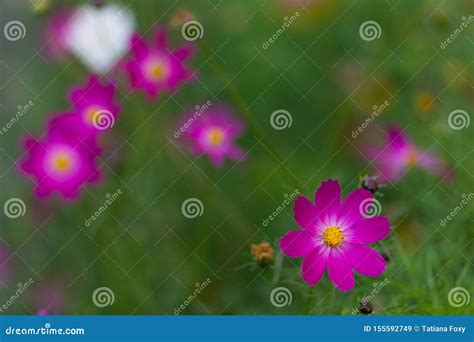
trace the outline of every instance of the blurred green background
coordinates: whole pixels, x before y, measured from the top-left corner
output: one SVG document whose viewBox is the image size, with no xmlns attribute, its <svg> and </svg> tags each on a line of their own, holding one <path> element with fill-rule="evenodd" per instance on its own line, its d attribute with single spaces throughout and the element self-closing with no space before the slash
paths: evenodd
<svg viewBox="0 0 474 342">
<path fill-rule="evenodd" d="M 260 1 L 157 1 L 147 0 L 123 1 L 135 14 L 139 33 L 148 36 L 155 25 L 170 26 L 170 20 L 181 10 L 189 10 L 205 30 L 190 64 L 198 71 L 199 81 L 185 85 L 172 98 L 165 94 L 156 101 L 147 101 L 143 94 L 130 92 L 123 74 L 117 75 L 123 112 L 104 140 L 105 152 L 100 162 L 105 178 L 99 186 L 85 188 L 79 200 L 69 203 L 54 197 L 40 201 L 31 194 L 32 183 L 16 171 L 14 162 L 22 155 L 21 137 L 29 132 L 40 137 L 49 116 L 69 107 L 66 96 L 71 85 L 83 84 L 89 72 L 74 58 L 58 63 L 45 59 L 40 50 L 40 37 L 48 14 L 35 14 L 27 2 L 2 0 L 1 23 L 20 19 L 26 26 L 26 38 L 12 43 L 1 37 L 1 124 L 7 123 L 20 106 L 32 101 L 34 105 L 8 132 L 0 136 L 1 205 L 14 196 L 26 202 L 26 214 L 14 220 L 0 214 L 0 240 L 12 254 L 5 265 L 11 273 L 0 288 L 0 305 L 16 292 L 18 282 L 35 281 L 3 314 L 35 314 L 40 307 L 55 303 L 49 310 L 58 314 L 172 314 L 207 278 L 213 280 L 180 314 L 304 314 L 309 303 L 312 314 L 351 314 L 363 297 L 371 294 L 375 284 L 388 279 L 387 284 L 372 298 L 373 314 L 409 315 L 420 314 L 473 314 L 472 301 L 460 307 L 449 305 L 448 294 L 454 287 L 462 287 L 474 295 L 473 258 L 474 207 L 470 202 L 444 228 L 439 223 L 462 201 L 462 195 L 473 192 L 473 125 L 455 131 L 447 123 L 449 113 L 458 108 L 472 114 L 474 99 L 473 85 L 474 29 L 473 22 L 444 49 L 439 47 L 474 11 L 473 1 L 366 1 L 318 0 L 304 2 L 268 0 Z M 337 291 L 326 275 L 311 293 L 300 277 L 300 260 L 279 256 L 278 240 L 287 230 L 297 229 L 290 205 L 266 227 L 261 223 L 296 189 L 310 199 L 323 179 L 338 178 L 345 196 L 360 185 L 360 177 L 370 172 L 370 166 L 356 153 L 362 141 L 372 141 L 388 124 L 397 123 L 418 146 L 437 153 L 454 168 L 454 178 L 448 181 L 433 177 L 414 167 L 399 182 L 382 190 L 382 212 L 392 221 L 392 235 L 375 247 L 389 258 L 387 271 L 380 280 L 356 276 L 356 288 L 347 294 Z M 223 169 L 214 169 L 207 158 L 187 154 L 172 135 L 183 112 L 208 101 L 230 103 L 238 117 L 254 120 L 257 131 L 249 128 L 238 144 L 250 153 L 239 165 L 228 161 Z M 272 244 L 277 262 L 262 268 L 252 260 L 251 245 L 266 241 Z M 188 198 L 199 198 L 204 208 L 202 215 L 191 220 L 183 216 L 180 205 Z M 277 109 L 287 110 L 292 116 L 292 127 L 276 131 L 270 124 L 270 115 Z M 95 288 L 109 287 L 115 295 L 114 304 L 100 309 L 91 300 Z M 356 140 L 350 135 L 384 100 L 390 105 Z M 290 290 L 293 302 L 283 308 L 275 307 L 270 300 L 270 292 L 280 285 Z M 370 19 L 381 25 L 381 37 L 371 41 L 360 39 L 359 26 Z M 83 224 L 118 188 L 123 194 L 89 228 Z M 262 45 L 298 10 L 299 18 L 266 49 Z M 174 47 L 184 42 L 179 28 L 170 28 L 170 41 Z M 53 6 L 77 6 L 81 1 L 54 1 Z"/>
</svg>

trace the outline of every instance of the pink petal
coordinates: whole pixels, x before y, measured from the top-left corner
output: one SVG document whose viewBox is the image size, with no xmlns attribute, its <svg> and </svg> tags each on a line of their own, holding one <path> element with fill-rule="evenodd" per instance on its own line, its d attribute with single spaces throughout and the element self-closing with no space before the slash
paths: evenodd
<svg viewBox="0 0 474 342">
<path fill-rule="evenodd" d="M 316 246 L 312 236 L 305 231 L 299 230 L 297 231 L 290 231 L 285 234 L 280 240 L 279 246 L 283 253 L 287 256 L 296 258 L 306 256 L 316 248 Z"/>
<path fill-rule="evenodd" d="M 342 252 L 339 250 L 331 250 L 329 254 L 328 263 L 328 274 L 333 283 L 335 284 L 338 289 L 345 292 L 351 290 L 355 284 L 351 261 L 347 257 L 346 253 Z"/>
<path fill-rule="evenodd" d="M 301 275 L 305 282 L 312 286 L 319 282 L 325 271 L 327 264 L 327 255 L 324 255 L 318 248 L 305 257 L 302 263 L 302 268 Z"/>
<path fill-rule="evenodd" d="M 352 261 L 354 270 L 363 275 L 373 277 L 378 277 L 385 271 L 386 263 L 385 259 L 376 251 L 368 246 L 357 244 L 348 243 L 348 248 L 347 255 Z"/>
<path fill-rule="evenodd" d="M 309 232 L 315 232 L 315 225 L 316 211 L 314 205 L 307 198 L 303 196 L 299 196 L 294 203 L 294 207 L 293 210 L 296 223 L 300 226 L 305 229 Z"/>
<path fill-rule="evenodd" d="M 350 236 L 349 241 L 354 243 L 365 244 L 369 244 L 374 243 L 385 238 L 389 235 L 390 231 L 390 224 L 387 217 L 383 216 L 374 216 L 376 217 L 366 218 L 362 219 L 354 224 L 349 228 L 350 232 Z"/>
<path fill-rule="evenodd" d="M 341 221 L 345 226 L 349 226 L 356 222 L 362 218 L 364 213 L 360 208 L 362 201 L 366 201 L 373 198 L 372 194 L 368 191 L 364 189 L 359 189 L 350 193 L 345 199 L 342 203 L 338 211 L 338 215 Z"/>
<path fill-rule="evenodd" d="M 340 192 L 341 194 L 340 186 L 337 180 L 330 180 L 332 179 L 322 182 L 320 186 L 316 192 L 315 197 L 316 209 L 317 215 L 326 215 L 330 216 L 335 215 L 340 204 Z"/>
</svg>

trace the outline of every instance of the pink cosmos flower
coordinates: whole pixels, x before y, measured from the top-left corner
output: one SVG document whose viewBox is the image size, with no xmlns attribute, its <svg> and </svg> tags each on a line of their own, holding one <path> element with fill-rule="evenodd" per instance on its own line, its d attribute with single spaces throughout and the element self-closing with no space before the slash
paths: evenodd
<svg viewBox="0 0 474 342">
<path fill-rule="evenodd" d="M 194 54 L 194 47 L 189 44 L 183 45 L 176 50 L 172 51 L 168 49 L 167 38 L 167 32 L 163 29 L 158 29 L 155 34 L 154 44 L 148 45 L 137 35 L 134 35 L 131 41 L 131 50 L 132 58 L 124 63 L 124 68 L 129 75 L 132 89 L 143 89 L 152 99 L 164 91 L 172 91 L 179 87 L 182 83 L 189 80 L 193 77 L 194 73 L 188 69 L 184 63 Z"/>
<path fill-rule="evenodd" d="M 66 9 L 60 9 L 53 12 L 49 17 L 43 34 L 42 43 L 42 49 L 44 48 L 48 56 L 57 59 L 61 59 L 67 57 L 70 52 L 67 43 L 69 23 L 74 11 Z"/>
<path fill-rule="evenodd" d="M 369 191 L 362 189 L 354 190 L 342 202 L 340 185 L 337 180 L 327 180 L 320 185 L 315 195 L 315 204 L 303 196 L 299 196 L 294 204 L 294 216 L 297 223 L 302 229 L 289 232 L 281 238 L 279 246 L 284 254 L 293 258 L 303 257 L 301 277 L 311 286 L 317 284 L 327 269 L 329 277 L 338 289 L 342 291 L 350 291 L 355 285 L 353 270 L 365 276 L 378 277 L 385 271 L 386 262 L 383 257 L 373 249 L 367 246 L 387 237 L 390 232 L 390 224 L 387 218 L 382 216 L 367 217 L 367 205 L 372 205 L 373 197 Z"/>
<path fill-rule="evenodd" d="M 38 197 L 45 197 L 49 195 L 54 191 L 58 191 L 65 199 L 74 199 L 79 195 L 80 189 L 84 184 L 95 183 L 100 180 L 100 174 L 96 166 L 95 156 L 87 145 L 75 137 L 69 137 L 49 131 L 48 135 L 45 140 L 40 141 L 30 137 L 26 138 L 24 142 L 24 146 L 27 151 L 27 157 L 20 163 L 20 168 L 23 173 L 34 179 L 35 185 L 35 192 Z"/>
<path fill-rule="evenodd" d="M 183 137 L 190 152 L 197 155 L 207 154 L 214 166 L 221 167 L 224 163 L 226 157 L 236 161 L 241 160 L 244 156 L 244 152 L 235 144 L 235 140 L 243 134 L 244 126 L 241 121 L 234 118 L 230 108 L 222 105 L 214 108 L 210 108 L 205 111 L 186 116 L 181 126 L 183 133 Z"/>
<path fill-rule="evenodd" d="M 391 182 L 396 181 L 402 177 L 409 168 L 416 165 L 424 169 L 431 174 L 443 177 L 448 176 L 451 171 L 443 161 L 437 156 L 421 149 L 411 142 L 402 131 L 393 127 L 388 129 L 386 134 L 387 138 L 387 142 L 381 146 L 366 146 L 363 150 L 364 156 L 373 162 L 381 182 Z"/>
<path fill-rule="evenodd" d="M 101 83 L 96 75 L 91 75 L 86 85 L 82 87 L 76 87 L 71 90 L 69 95 L 70 101 L 74 108 L 74 112 L 64 113 L 53 118 L 49 123 L 50 130 L 56 134 L 63 134 L 67 136 L 75 135 L 85 139 L 88 145 L 93 147 L 97 154 L 100 150 L 96 144 L 96 139 L 101 132 L 113 126 L 121 107 L 115 101 L 116 88 L 114 84 L 107 82 Z"/>
</svg>

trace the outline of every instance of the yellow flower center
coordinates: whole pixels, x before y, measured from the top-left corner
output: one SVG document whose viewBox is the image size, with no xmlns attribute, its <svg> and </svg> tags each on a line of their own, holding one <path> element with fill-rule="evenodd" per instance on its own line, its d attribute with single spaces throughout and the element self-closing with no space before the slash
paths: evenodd
<svg viewBox="0 0 474 342">
<path fill-rule="evenodd" d="M 148 71 L 149 75 L 153 80 L 157 81 L 161 80 L 165 78 L 168 72 L 168 69 L 166 64 L 165 61 L 159 59 L 154 61 L 149 65 Z"/>
<path fill-rule="evenodd" d="M 418 154 L 417 153 L 414 149 L 410 149 L 408 152 L 407 157 L 407 162 L 408 166 L 412 166 L 416 164 L 418 158 Z"/>
<path fill-rule="evenodd" d="M 343 234 L 340 228 L 335 226 L 328 226 L 323 233 L 323 241 L 327 246 L 332 247 L 337 247 L 341 245 L 344 239 L 344 238 Z"/>
<path fill-rule="evenodd" d="M 71 164 L 70 161 L 69 157 L 66 154 L 62 153 L 55 156 L 54 160 L 54 164 L 55 170 L 63 172 L 69 170 Z"/>
<path fill-rule="evenodd" d="M 94 124 L 94 120 L 97 120 L 97 118 L 95 118 L 96 115 L 100 113 L 102 109 L 100 107 L 96 106 L 91 106 L 85 110 L 85 120 L 88 124 L 92 125 Z"/>
<path fill-rule="evenodd" d="M 208 133 L 208 143 L 214 146 L 220 145 L 223 141 L 224 137 L 224 132 L 219 128 L 212 128 Z"/>
</svg>

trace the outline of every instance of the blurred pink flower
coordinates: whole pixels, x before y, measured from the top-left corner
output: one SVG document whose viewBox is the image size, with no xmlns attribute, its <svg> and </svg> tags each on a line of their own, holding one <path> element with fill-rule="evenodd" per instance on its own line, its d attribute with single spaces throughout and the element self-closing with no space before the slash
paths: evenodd
<svg viewBox="0 0 474 342">
<path fill-rule="evenodd" d="M 24 142 L 24 146 L 28 155 L 20 164 L 21 171 L 26 175 L 31 177 L 35 183 L 35 192 L 38 197 L 45 197 L 49 195 L 54 191 L 58 191 L 65 199 L 74 199 L 79 195 L 80 189 L 84 184 L 97 183 L 100 179 L 100 174 L 96 165 L 95 156 L 87 145 L 75 137 L 68 138 L 61 134 L 54 134 L 51 130 L 45 140 L 40 141 L 28 136 Z"/>
<path fill-rule="evenodd" d="M 385 271 L 386 262 L 382 256 L 367 245 L 382 240 L 390 234 L 390 224 L 387 218 L 383 216 L 367 216 L 368 208 L 374 204 L 372 194 L 367 190 L 359 189 L 352 192 L 341 202 L 341 193 L 340 186 L 337 180 L 328 180 L 322 183 L 315 194 L 315 204 L 303 196 L 299 196 L 294 204 L 294 213 L 295 221 L 303 229 L 291 231 L 281 238 L 279 246 L 284 254 L 293 258 L 303 257 L 301 277 L 312 287 L 319 281 L 327 268 L 329 277 L 338 289 L 342 291 L 349 291 L 354 287 L 355 283 L 353 270 L 365 276 L 378 277 Z"/>
<path fill-rule="evenodd" d="M 97 76 L 91 75 L 88 80 L 87 84 L 82 87 L 75 87 L 70 92 L 70 101 L 74 107 L 74 112 L 63 113 L 51 119 L 48 125 L 52 134 L 56 134 L 68 136 L 74 135 L 83 138 L 86 142 L 96 153 L 100 153 L 100 149 L 97 144 L 97 138 L 99 134 L 107 129 L 112 127 L 120 110 L 120 106 L 115 102 L 116 88 L 114 84 L 109 82 L 100 82 Z"/>
<path fill-rule="evenodd" d="M 190 80 L 195 74 L 184 64 L 194 53 L 194 47 L 190 44 L 185 44 L 173 51 L 169 50 L 167 42 L 167 32 L 161 28 L 156 30 L 153 44 L 147 45 L 138 35 L 134 35 L 131 41 L 131 59 L 125 61 L 123 67 L 129 75 L 132 89 L 143 89 L 152 99 L 165 91 L 172 91 L 178 88 L 182 83 Z"/>
<path fill-rule="evenodd" d="M 64 311 L 65 305 L 65 294 L 62 287 L 63 286 L 60 282 L 54 281 L 46 281 L 33 291 L 33 305 L 38 308 L 36 314 L 41 316 L 46 315 L 55 315 L 59 314 Z"/>
<path fill-rule="evenodd" d="M 224 163 L 225 157 L 238 161 L 244 157 L 244 152 L 235 144 L 235 140 L 244 133 L 244 126 L 242 122 L 233 117 L 231 109 L 222 105 L 215 108 L 209 108 L 198 116 L 196 114 L 188 115 L 184 118 L 182 127 L 187 127 L 183 133 L 183 137 L 190 152 L 197 155 L 207 154 L 214 166 L 221 167 Z"/>
<path fill-rule="evenodd" d="M 387 139 L 386 143 L 380 146 L 368 145 L 362 148 L 362 152 L 365 157 L 374 163 L 375 168 L 374 172 L 378 173 L 380 182 L 393 182 L 398 180 L 405 174 L 407 170 L 413 166 L 418 166 L 424 169 L 431 174 L 443 177 L 447 177 L 451 171 L 443 160 L 436 155 L 423 150 L 410 141 L 406 135 L 397 128 L 393 127 L 388 129 L 386 133 Z"/>
<path fill-rule="evenodd" d="M 69 24 L 74 11 L 67 9 L 60 9 L 51 13 L 48 18 L 41 42 L 42 46 L 40 50 L 45 49 L 48 57 L 59 59 L 66 57 L 71 53 L 67 45 L 67 35 Z"/>
</svg>

